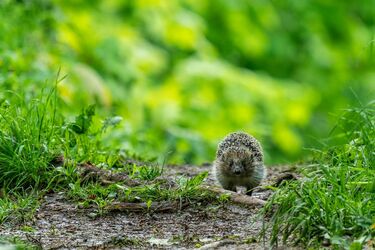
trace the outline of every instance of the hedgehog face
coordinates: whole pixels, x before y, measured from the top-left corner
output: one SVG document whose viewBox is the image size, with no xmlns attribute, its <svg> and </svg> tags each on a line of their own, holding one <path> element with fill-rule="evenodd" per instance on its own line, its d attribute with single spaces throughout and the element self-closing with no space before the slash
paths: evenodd
<svg viewBox="0 0 375 250">
<path fill-rule="evenodd" d="M 227 174 L 235 176 L 243 176 L 253 172 L 254 166 L 254 160 L 250 150 L 245 147 L 238 147 L 232 146 L 234 147 L 228 147 L 223 153 L 219 160 L 221 165 L 221 169 L 227 173 Z"/>
</svg>

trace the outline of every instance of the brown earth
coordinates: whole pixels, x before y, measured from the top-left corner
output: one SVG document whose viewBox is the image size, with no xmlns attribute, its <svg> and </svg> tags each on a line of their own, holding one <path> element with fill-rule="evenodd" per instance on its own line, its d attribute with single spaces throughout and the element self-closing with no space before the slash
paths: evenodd
<svg viewBox="0 0 375 250">
<path fill-rule="evenodd" d="M 17 236 L 32 242 L 44 249 L 193 249 L 201 247 L 203 249 L 269 249 L 269 243 L 265 240 L 260 240 L 257 236 L 263 225 L 263 218 L 258 215 L 259 208 L 250 208 L 239 205 L 227 203 L 219 205 L 215 204 L 202 206 L 198 204 L 193 204 L 177 212 L 149 213 L 136 213 L 112 212 L 100 217 L 95 216 L 94 209 L 79 209 L 76 204 L 65 199 L 63 193 L 46 195 L 33 220 L 25 224 L 34 229 L 31 233 L 21 230 L 26 225 L 18 226 L 0 225 L 0 236 L 7 237 Z M 207 164 L 202 166 L 169 166 L 166 170 L 167 178 L 176 178 L 176 176 L 193 176 L 202 171 L 209 171 L 211 167 Z M 279 167 L 268 168 L 268 176 L 263 186 L 273 182 L 285 172 L 285 168 Z M 265 201 L 271 195 L 271 191 L 259 187 L 252 195 Z M 206 180 L 207 185 L 215 182 L 210 174 Z"/>
</svg>

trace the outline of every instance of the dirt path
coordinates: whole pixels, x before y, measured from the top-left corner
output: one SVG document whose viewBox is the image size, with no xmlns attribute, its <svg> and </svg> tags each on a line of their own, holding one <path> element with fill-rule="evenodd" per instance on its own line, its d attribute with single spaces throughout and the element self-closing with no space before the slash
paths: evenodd
<svg viewBox="0 0 375 250">
<path fill-rule="evenodd" d="M 255 238 L 262 227 L 262 219 L 257 216 L 258 208 L 251 209 L 232 204 L 218 205 L 210 205 L 203 207 L 198 204 L 190 206 L 178 212 L 149 214 L 145 213 L 112 213 L 99 218 L 91 216 L 93 211 L 86 209 L 78 209 L 76 205 L 66 200 L 62 194 L 52 194 L 45 197 L 44 202 L 38 210 L 34 220 L 26 224 L 35 230 L 31 232 L 24 232 L 20 228 L 0 226 L 0 236 L 18 236 L 22 239 L 26 239 L 35 243 L 45 249 L 193 249 L 203 246 L 203 249 L 264 249 L 268 247 L 267 242 L 260 242 Z M 173 166 L 166 168 L 167 176 L 174 178 L 179 175 L 192 176 L 202 171 L 210 170 L 210 166 L 186 166 Z M 280 174 L 280 168 L 270 168 L 266 182 L 269 182 Z M 254 192 L 255 197 L 266 200 L 271 192 L 259 189 Z M 213 179 L 210 174 L 206 181 L 209 184 L 213 184 Z"/>
</svg>

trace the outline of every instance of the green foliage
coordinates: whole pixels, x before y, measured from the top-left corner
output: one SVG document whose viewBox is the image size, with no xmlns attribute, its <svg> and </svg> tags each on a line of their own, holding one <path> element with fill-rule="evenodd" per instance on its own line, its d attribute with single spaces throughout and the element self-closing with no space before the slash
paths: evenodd
<svg viewBox="0 0 375 250">
<path fill-rule="evenodd" d="M 191 178 L 181 177 L 177 179 L 175 184 L 165 184 L 165 180 L 158 180 L 154 175 L 151 179 L 150 175 L 142 176 L 140 169 L 150 168 L 155 170 L 160 176 L 159 168 L 155 167 L 145 167 L 132 165 L 133 173 L 130 177 L 136 179 L 140 179 L 144 181 L 143 184 L 135 187 L 131 187 L 124 185 L 120 182 L 107 186 L 103 186 L 99 183 L 88 182 L 83 182 L 79 179 L 74 183 L 69 183 L 68 197 L 78 202 L 84 207 L 88 207 L 93 204 L 95 205 L 99 213 L 101 214 L 105 213 L 105 208 L 115 201 L 128 202 L 145 202 L 149 208 L 154 201 L 167 201 L 194 202 L 206 202 L 216 200 L 215 196 L 209 192 L 200 190 L 199 187 L 202 182 L 207 176 L 207 171 Z"/>
<path fill-rule="evenodd" d="M 40 87 L 40 80 L 49 79 L 60 66 L 68 76 L 57 88 L 63 102 L 64 113 L 68 116 L 76 114 L 92 103 L 96 103 L 97 113 L 106 117 L 115 114 L 124 118 L 125 122 L 120 124 L 112 135 L 106 135 L 104 140 L 107 145 L 143 155 L 157 156 L 168 153 L 173 162 L 199 162 L 213 159 L 216 143 L 229 132 L 241 130 L 254 134 L 264 145 L 267 161 L 294 160 L 303 155 L 302 147 L 316 144 L 315 138 L 325 136 L 333 121 L 328 114 L 353 102 L 351 88 L 364 100 L 373 97 L 374 67 L 373 42 L 374 8 L 364 7 L 374 5 L 374 0 L 365 0 L 360 6 L 349 2 L 293 1 L 214 1 L 210 0 L 148 1 L 52 1 L 39 0 L 27 1 L 5 0 L 0 3 L 0 88 L 17 91 L 23 89 L 31 92 Z M 78 119 L 74 128 L 79 132 L 84 132 L 85 124 Z"/>
<path fill-rule="evenodd" d="M 56 112 L 56 97 L 54 89 L 45 94 L 43 90 L 38 97 L 32 97 L 18 96 L 13 93 L 9 94 L 9 100 L 3 100 L 0 109 L 0 183 L 2 187 L 11 188 L 17 188 L 46 187 L 53 176 L 49 169 L 49 163 L 59 151 L 61 141 L 60 136 L 60 130 L 62 122 L 60 117 Z"/>
<path fill-rule="evenodd" d="M 138 166 L 135 164 L 131 165 L 128 165 L 124 168 L 116 170 L 118 171 L 121 170 L 128 174 L 131 178 L 137 178 L 143 180 L 148 180 L 150 181 L 162 175 L 163 171 L 163 167 L 160 167 L 156 165 L 150 166 Z"/>
<path fill-rule="evenodd" d="M 32 219 L 35 211 L 39 205 L 36 194 L 27 194 L 23 193 L 21 194 L 13 192 L 8 193 L 2 193 L 2 197 L 0 199 L 0 224 L 8 222 L 13 222 L 24 223 Z"/>
<path fill-rule="evenodd" d="M 192 178 L 178 178 L 171 187 L 162 181 L 163 167 L 137 165 L 117 166 L 118 161 L 125 156 L 155 157 L 161 159 L 168 157 L 175 162 L 212 161 L 218 140 L 234 130 L 243 130 L 257 136 L 264 146 L 267 161 L 295 160 L 303 156 L 302 147 L 316 145 L 314 137 L 325 137 L 334 120 L 328 115 L 359 100 L 365 102 L 374 95 L 374 39 L 375 7 L 375 0 L 365 0 L 360 4 L 338 1 L 265 1 L 185 0 L 93 1 L 1 0 L 0 8 L 0 185 L 6 194 L 0 198 L 0 223 L 7 222 L 14 215 L 22 220 L 28 219 L 38 204 L 37 199 L 22 192 L 33 189 L 68 191 L 68 195 L 86 206 L 95 204 L 101 212 L 111 201 L 145 202 L 149 208 L 154 201 L 208 201 L 213 195 L 198 189 L 207 172 Z M 312 245 L 328 240 L 334 247 L 356 249 L 363 247 L 374 235 L 375 215 L 373 202 L 375 189 L 374 150 L 374 103 L 366 107 L 347 111 L 339 120 L 333 138 L 337 145 L 319 153 L 314 164 L 304 170 L 304 178 L 278 189 L 263 213 L 268 213 L 276 209 L 271 219 L 272 239 L 275 243 L 280 232 L 287 240 L 293 235 L 297 241 Z M 118 182 L 106 187 L 81 180 L 76 168 L 77 163 L 89 161 L 106 170 L 123 171 L 144 184 L 130 188 Z M 59 67 L 67 77 L 52 81 Z M 60 165 L 53 165 L 54 160 L 63 154 L 65 161 Z M 222 196 L 218 200 L 225 201 L 228 197 Z M 102 122 L 99 117 L 109 117 Z"/>
<path fill-rule="evenodd" d="M 104 120 L 102 128 L 102 132 L 105 132 L 107 128 L 112 127 L 114 127 L 118 125 L 123 119 L 122 117 L 118 116 L 113 116 L 115 117 L 110 117 Z"/>
<path fill-rule="evenodd" d="M 61 133 L 64 137 L 65 155 L 76 163 L 81 162 L 89 161 L 100 164 L 103 164 L 110 168 L 119 158 L 123 156 L 119 151 L 112 148 L 105 147 L 103 144 L 103 138 L 106 133 L 108 128 L 115 128 L 122 120 L 122 118 L 118 116 L 106 118 L 103 122 L 98 121 L 98 117 L 95 117 L 95 105 L 90 105 L 74 118 L 75 122 L 69 122 L 63 125 Z"/>
<path fill-rule="evenodd" d="M 208 175 L 208 172 L 203 172 L 198 175 L 192 178 L 186 178 L 182 177 L 178 179 L 179 193 L 177 194 L 181 197 L 179 198 L 188 197 L 194 196 L 198 191 L 198 188 L 199 186 Z"/>
<path fill-rule="evenodd" d="M 340 119 L 334 132 L 336 136 L 342 138 L 342 143 L 319 153 L 315 163 L 303 170 L 304 178 L 298 181 L 292 182 L 276 191 L 263 211 L 264 214 L 271 214 L 270 227 L 272 231 L 272 243 L 277 243 L 279 234 L 283 235 L 283 241 L 287 240 L 308 245 L 313 245 L 326 240 L 335 247 L 349 249 L 362 249 L 367 243 L 370 248 L 374 247 L 371 241 L 375 236 L 375 157 L 374 153 L 375 141 L 375 101 L 369 105 L 361 108 L 347 110 Z"/>
<path fill-rule="evenodd" d="M 20 239 L 17 237 L 0 237 L 0 249 L 5 249 L 24 250 L 37 250 L 42 248 L 39 246 L 30 244 L 30 243 Z"/>
<path fill-rule="evenodd" d="M 95 114 L 95 105 L 90 105 L 89 107 L 84 110 L 83 110 L 81 114 L 75 118 L 75 122 L 69 124 L 69 129 L 70 129 L 76 133 L 79 134 L 83 134 L 87 133 L 92 123 L 92 119 Z"/>
</svg>

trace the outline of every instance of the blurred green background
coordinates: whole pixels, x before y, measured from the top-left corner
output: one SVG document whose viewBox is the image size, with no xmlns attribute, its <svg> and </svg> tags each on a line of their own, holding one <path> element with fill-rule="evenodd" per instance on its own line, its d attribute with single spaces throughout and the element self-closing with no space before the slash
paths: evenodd
<svg viewBox="0 0 375 250">
<path fill-rule="evenodd" d="M 8 90 L 31 96 L 42 88 L 53 85 L 58 71 L 67 76 L 58 86 L 63 113 L 68 119 L 95 102 L 101 118 L 118 115 L 124 118 L 120 126 L 107 135 L 104 142 L 109 148 L 122 148 L 128 152 L 151 157 L 167 158 L 172 162 L 200 163 L 213 160 L 217 142 L 229 132 L 240 130 L 252 133 L 264 146 L 267 163 L 280 163 L 305 158 L 308 153 L 303 149 L 318 146 L 318 141 L 327 136 L 341 110 L 359 102 L 365 103 L 375 97 L 375 61 L 374 57 L 375 1 L 277 0 L 273 1 L 259 0 L 181 0 L 177 1 L 159 0 L 55 0 L 0 0 L 0 98 L 4 99 Z"/>
</svg>

